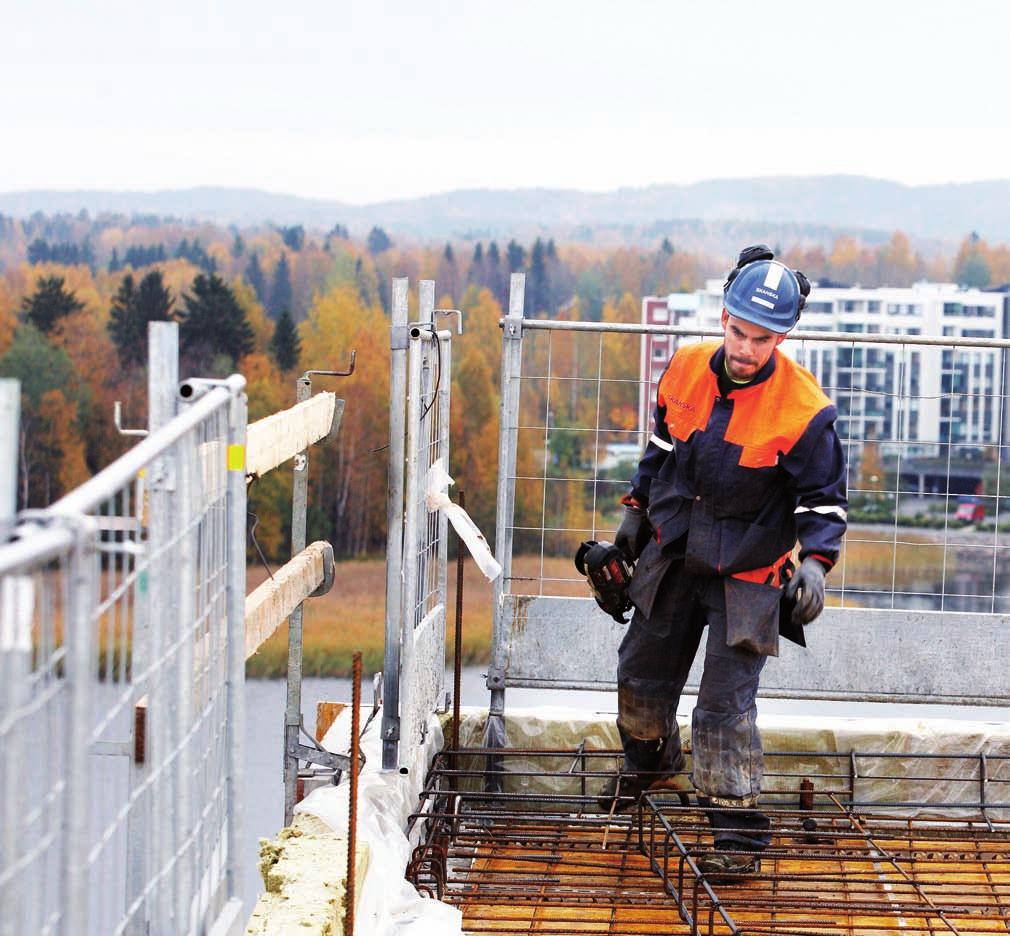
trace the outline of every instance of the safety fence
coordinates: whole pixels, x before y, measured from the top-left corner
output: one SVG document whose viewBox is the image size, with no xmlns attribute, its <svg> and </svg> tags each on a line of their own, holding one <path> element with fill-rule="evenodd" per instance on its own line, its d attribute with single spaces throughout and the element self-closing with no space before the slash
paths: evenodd
<svg viewBox="0 0 1010 936">
<path fill-rule="evenodd" d="M 96 476 L 43 511 L 24 511 L 16 517 L 16 538 L 6 541 L 14 523 L 5 485 L 0 583 L 0 934 L 232 934 L 245 928 L 240 891 L 242 802 L 245 660 L 308 596 L 326 590 L 332 580 L 332 551 L 326 543 L 310 544 L 246 598 L 246 484 L 336 431 L 342 403 L 322 393 L 247 428 L 244 377 L 215 381 L 178 379 L 178 325 L 155 322 L 149 340 L 149 430 L 132 430 L 147 437 Z M 15 439 L 5 387 L 0 387 L 0 440 Z M 329 754 L 333 768 L 347 767 L 348 758 Z"/>
<path fill-rule="evenodd" d="M 0 933 L 184 933 L 205 931 L 215 922 L 227 932 L 242 924 L 237 889 L 238 795 L 244 655 L 245 478 L 241 459 L 245 438 L 244 378 L 235 376 L 217 386 L 203 386 L 175 417 L 154 421 L 147 437 L 119 460 L 46 510 L 20 514 L 19 540 L 0 547 L 3 628 L 0 801 L 3 809 Z"/>
<path fill-rule="evenodd" d="M 845 623 L 844 632 L 826 627 L 814 639 L 832 634 L 832 652 L 817 651 L 835 670 L 831 676 L 792 646 L 766 669 L 765 693 L 851 697 L 951 697 L 951 701 L 1008 700 L 1010 692 L 996 671 L 973 682 L 993 656 L 993 640 L 1010 609 L 1010 491 L 1007 487 L 1007 374 L 1009 341 L 990 338 L 921 336 L 908 334 L 796 332 L 780 348 L 813 371 L 838 409 L 838 429 L 849 467 L 850 527 L 838 566 L 829 577 L 827 622 Z M 620 518 L 620 502 L 650 434 L 656 383 L 666 361 L 680 343 L 721 339 L 721 333 L 680 327 L 526 319 L 523 314 L 523 281 L 516 276 L 503 329 L 502 396 L 496 553 L 505 570 L 496 602 L 491 689 L 512 685 L 605 687 L 613 684 L 615 651 L 620 632 L 588 604 L 586 585 L 571 560 L 581 540 L 612 540 Z M 923 652 L 943 653 L 943 669 L 962 668 L 961 678 L 935 679 L 912 660 L 882 639 L 888 631 Z M 950 621 L 957 620 L 958 649 L 948 648 Z"/>
<path fill-rule="evenodd" d="M 388 539 L 383 700 L 383 768 L 410 771 L 423 768 L 418 761 L 431 713 L 443 707 L 446 606 L 447 521 L 445 512 L 429 505 L 430 497 L 445 490 L 449 456 L 449 416 L 451 373 L 451 331 L 436 328 L 436 315 L 460 315 L 456 310 L 435 310 L 435 282 L 420 281 L 418 321 L 408 323 L 408 280 L 395 278 L 392 288 L 389 484 L 387 506 Z"/>
</svg>

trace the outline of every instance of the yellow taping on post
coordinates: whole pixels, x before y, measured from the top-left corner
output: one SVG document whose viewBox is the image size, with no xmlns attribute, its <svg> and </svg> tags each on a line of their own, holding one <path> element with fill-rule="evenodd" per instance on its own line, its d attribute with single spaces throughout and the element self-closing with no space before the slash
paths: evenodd
<svg viewBox="0 0 1010 936">
<path fill-rule="evenodd" d="M 227 467 L 229 471 L 244 471 L 245 465 L 245 446 L 241 444 L 230 444 L 227 448 Z"/>
</svg>

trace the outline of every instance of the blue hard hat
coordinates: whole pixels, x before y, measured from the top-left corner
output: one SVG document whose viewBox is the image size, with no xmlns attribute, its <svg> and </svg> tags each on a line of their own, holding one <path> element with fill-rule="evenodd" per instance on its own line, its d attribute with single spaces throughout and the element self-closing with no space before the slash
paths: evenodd
<svg viewBox="0 0 1010 936">
<path fill-rule="evenodd" d="M 766 256 L 738 267 L 731 275 L 724 288 L 724 306 L 729 314 L 778 334 L 783 334 L 791 330 L 797 323 L 805 298 L 796 274 L 780 262 L 770 259 Z"/>
</svg>

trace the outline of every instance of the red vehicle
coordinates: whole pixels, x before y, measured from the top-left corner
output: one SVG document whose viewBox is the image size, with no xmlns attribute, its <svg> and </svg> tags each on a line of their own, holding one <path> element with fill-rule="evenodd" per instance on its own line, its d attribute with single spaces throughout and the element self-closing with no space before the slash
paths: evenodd
<svg viewBox="0 0 1010 936">
<path fill-rule="evenodd" d="M 979 501 L 969 498 L 960 498 L 955 514 L 955 519 L 975 524 L 981 522 L 985 519 L 985 505 Z"/>
</svg>

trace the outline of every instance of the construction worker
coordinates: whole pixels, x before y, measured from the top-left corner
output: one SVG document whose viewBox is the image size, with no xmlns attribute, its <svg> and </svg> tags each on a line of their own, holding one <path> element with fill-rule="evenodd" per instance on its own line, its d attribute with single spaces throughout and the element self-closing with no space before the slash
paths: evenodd
<svg viewBox="0 0 1010 936">
<path fill-rule="evenodd" d="M 692 721 L 693 770 L 690 780 L 713 828 L 714 850 L 698 858 L 702 872 L 724 878 L 758 869 L 757 854 L 770 842 L 769 819 L 755 808 L 762 781 L 762 747 L 756 724 L 756 693 L 766 657 L 777 654 L 781 620 L 783 634 L 803 643 L 802 629 L 823 610 L 825 575 L 836 562 L 846 525 L 845 459 L 834 426 L 836 410 L 809 372 L 776 350 L 798 319 L 810 287 L 805 277 L 780 263 L 766 246 L 744 249 L 724 288 L 723 341 L 683 345 L 674 355 L 659 383 L 652 435 L 631 484 L 615 543 L 637 566 L 629 589 L 635 612 L 618 653 L 619 727 L 625 764 L 600 802 L 608 808 L 627 808 L 651 785 L 661 786 L 685 767 L 675 715 L 678 702 L 706 625 L 708 629 L 703 673 Z M 790 557 L 798 538 L 800 565 L 794 569 Z"/>
</svg>

